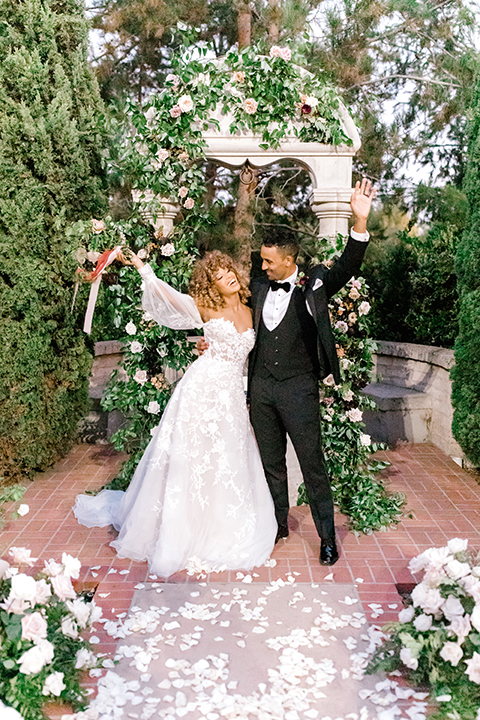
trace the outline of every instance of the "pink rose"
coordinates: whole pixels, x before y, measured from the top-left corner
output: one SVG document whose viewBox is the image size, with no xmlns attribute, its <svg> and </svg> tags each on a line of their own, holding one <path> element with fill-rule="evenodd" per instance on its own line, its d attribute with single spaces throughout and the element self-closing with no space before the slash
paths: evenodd
<svg viewBox="0 0 480 720">
<path fill-rule="evenodd" d="M 247 98 L 244 102 L 244 109 L 247 114 L 252 114 L 252 115 L 256 113 L 258 106 L 258 102 L 252 98 Z"/>
<path fill-rule="evenodd" d="M 276 45 L 272 46 L 269 52 L 270 57 L 281 57 L 282 55 L 282 48 Z"/>
<path fill-rule="evenodd" d="M 188 95 L 182 95 L 178 100 L 178 105 L 182 113 L 183 112 L 190 112 L 193 108 L 193 103 L 192 98 Z"/>
<path fill-rule="evenodd" d="M 10 595 L 5 601 L 0 604 L 0 608 L 4 609 L 6 612 L 20 615 L 24 614 L 26 610 L 30 608 L 30 603 L 23 599 L 13 597 Z"/>
<path fill-rule="evenodd" d="M 32 641 L 37 644 L 41 640 L 46 639 L 47 635 L 47 623 L 44 617 L 39 612 L 35 612 L 23 616 L 21 620 L 22 630 L 22 639 Z"/>
<path fill-rule="evenodd" d="M 189 210 L 193 208 L 194 206 L 194 200 L 191 198 L 189 198 L 185 201 L 184 206 L 185 208 Z"/>
<path fill-rule="evenodd" d="M 51 582 L 54 591 L 57 596 L 60 600 L 74 599 L 77 597 L 74 589 L 71 582 L 70 578 L 63 574 L 52 577 Z"/>
<path fill-rule="evenodd" d="M 188 194 L 188 188 L 184 186 L 183 186 L 179 189 L 179 193 L 178 193 L 181 198 L 185 198 Z"/>
<path fill-rule="evenodd" d="M 242 83 L 245 81 L 245 73 L 242 71 L 235 71 L 232 76 L 233 82 Z"/>
<path fill-rule="evenodd" d="M 175 118 L 179 117 L 182 113 L 182 111 L 179 105 L 176 105 L 172 107 L 169 112 L 171 116 L 171 117 Z"/>
<path fill-rule="evenodd" d="M 98 234 L 104 231 L 106 228 L 105 222 L 102 220 L 92 219 L 92 227 L 94 234 Z"/>
<path fill-rule="evenodd" d="M 287 47 L 280 49 L 280 57 L 285 61 L 290 61 L 291 59 L 291 50 Z"/>
</svg>

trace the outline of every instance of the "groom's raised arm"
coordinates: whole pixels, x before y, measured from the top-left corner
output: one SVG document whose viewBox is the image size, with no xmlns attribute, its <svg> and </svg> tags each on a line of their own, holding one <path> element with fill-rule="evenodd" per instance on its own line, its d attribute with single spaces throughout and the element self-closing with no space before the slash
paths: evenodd
<svg viewBox="0 0 480 720">
<path fill-rule="evenodd" d="M 355 220 L 352 230 L 354 234 L 350 236 L 344 251 L 342 255 L 335 263 L 325 276 L 324 281 L 327 296 L 330 297 L 337 293 L 350 279 L 353 275 L 357 274 L 361 266 L 368 242 L 367 220 L 376 191 L 372 186 L 371 181 L 364 178 L 361 183 L 357 181 L 351 197 L 350 204 Z M 355 239 L 356 235 L 364 239 Z"/>
</svg>

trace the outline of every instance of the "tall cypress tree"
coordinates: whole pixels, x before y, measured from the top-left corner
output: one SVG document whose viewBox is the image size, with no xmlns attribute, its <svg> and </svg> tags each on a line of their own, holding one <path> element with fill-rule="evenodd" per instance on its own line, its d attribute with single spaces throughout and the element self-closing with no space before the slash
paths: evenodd
<svg viewBox="0 0 480 720">
<path fill-rule="evenodd" d="M 0 474 L 7 482 L 45 467 L 69 449 L 79 415 L 85 406 L 91 357 L 85 346 L 78 315 L 71 312 L 77 249 L 69 229 L 73 221 L 97 216 L 105 210 L 106 186 L 101 160 L 102 136 L 99 123 L 102 107 L 96 80 L 87 64 L 88 32 L 82 0 L 0 0 L 0 406 Z"/>
<path fill-rule="evenodd" d="M 476 87 L 470 113 L 470 129 L 467 168 L 464 187 L 469 203 L 469 221 L 458 248 L 456 261 L 457 267 L 459 302 L 459 333 L 455 346 L 455 366 L 452 371 L 453 384 L 452 399 L 455 410 L 452 428 L 455 437 L 470 460 L 480 467 L 480 71 L 476 79 Z"/>
</svg>

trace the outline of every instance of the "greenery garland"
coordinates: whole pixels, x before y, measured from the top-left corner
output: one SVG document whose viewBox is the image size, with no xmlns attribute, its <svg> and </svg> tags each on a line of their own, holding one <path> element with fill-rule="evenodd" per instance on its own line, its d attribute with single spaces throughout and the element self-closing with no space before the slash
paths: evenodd
<svg viewBox="0 0 480 720">
<path fill-rule="evenodd" d="M 232 51 L 218 63 L 189 56 L 174 59 L 174 73 L 167 76 L 165 89 L 142 104 L 131 104 L 129 116 L 130 141 L 123 160 L 122 170 L 135 189 L 133 194 L 139 202 L 128 221 L 94 221 L 93 228 L 79 222 L 77 229 L 89 250 L 79 258 L 87 264 L 96 258 L 89 253 L 117 245 L 120 237 L 151 264 L 158 277 L 180 290 L 184 290 L 197 252 L 198 235 L 207 232 L 213 216 L 204 206 L 205 184 L 201 161 L 206 157 L 202 130 L 212 121 L 211 112 L 218 107 L 231 118 L 230 133 L 248 129 L 262 136 L 262 147 L 276 147 L 287 133 L 303 140 L 335 144 L 351 142 L 342 129 L 339 96 L 327 83 L 306 73 L 292 63 L 289 48 L 272 47 L 269 57 L 262 56 L 253 48 Z M 131 457 L 124 465 L 119 476 L 109 487 L 126 489 L 171 393 L 171 388 L 165 380 L 164 369 L 182 370 L 194 357 L 186 333 L 159 327 L 141 309 L 141 280 L 137 273 L 122 266 L 107 290 L 112 321 L 115 327 L 124 330 L 125 353 L 122 371 L 115 376 L 103 401 L 104 410 L 121 410 L 128 421 L 112 438 L 116 449 L 129 452 Z M 326 390 L 343 397 L 347 412 L 335 417 L 325 429 L 337 505 L 351 517 L 354 529 L 369 532 L 397 521 L 404 499 L 398 495 L 390 496 L 372 474 L 386 464 L 367 462 L 367 458 L 378 446 L 367 444 L 360 419 L 350 419 L 348 413 L 368 401 L 360 397 L 359 390 L 367 381 L 373 345 L 366 338 L 366 321 L 359 311 L 360 338 L 353 342 L 348 334 L 337 331 L 339 348 L 352 355 L 352 363 L 343 386 Z M 179 215 L 172 234 L 165 238 L 157 221 L 166 203 L 178 203 Z M 338 248 L 325 247 L 326 255 L 336 252 L 345 239 L 339 239 Z M 345 400 L 345 394 L 355 390 L 355 400 Z M 142 223 L 142 214 L 153 221 L 150 227 Z M 323 415 L 332 409 L 324 405 Z"/>
</svg>

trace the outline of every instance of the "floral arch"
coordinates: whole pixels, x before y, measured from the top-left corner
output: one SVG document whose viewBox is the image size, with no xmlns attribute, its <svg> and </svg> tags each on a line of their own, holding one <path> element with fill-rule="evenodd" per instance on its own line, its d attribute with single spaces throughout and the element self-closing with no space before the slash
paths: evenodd
<svg viewBox="0 0 480 720">
<path fill-rule="evenodd" d="M 238 168 L 248 161 L 251 167 L 260 168 L 283 159 L 292 159 L 309 173 L 314 187 L 309 202 L 319 221 L 319 237 L 347 235 L 350 206 L 352 158 L 360 146 L 360 139 L 355 125 L 334 88 L 322 77 L 317 77 L 291 62 L 290 49 L 273 46 L 268 57 L 258 54 L 255 49 L 231 50 L 224 58 L 212 60 L 185 57 L 176 62 L 175 72 L 167 76 L 165 88 L 142 105 L 132 106 L 131 113 L 134 135 L 127 160 L 135 178 L 133 196 L 145 212 L 154 215 L 157 228 L 162 226 L 164 237 L 173 231 L 173 220 L 180 208 L 198 211 L 201 200 L 201 181 L 192 167 L 201 158 L 213 159 L 230 168 Z"/>
</svg>

